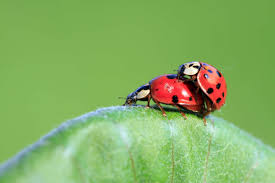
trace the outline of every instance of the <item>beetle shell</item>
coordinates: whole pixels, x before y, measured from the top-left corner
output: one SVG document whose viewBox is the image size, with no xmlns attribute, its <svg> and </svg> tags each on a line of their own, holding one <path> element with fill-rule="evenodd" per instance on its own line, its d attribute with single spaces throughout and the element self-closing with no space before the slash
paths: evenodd
<svg viewBox="0 0 275 183">
<path fill-rule="evenodd" d="M 227 89 L 226 82 L 222 74 L 214 67 L 208 64 L 200 62 L 201 63 L 201 67 L 199 72 L 198 73 L 197 77 L 198 83 L 203 92 L 208 96 L 213 103 L 216 109 L 220 109 L 225 103 L 227 93 Z"/>
<path fill-rule="evenodd" d="M 177 75 L 173 74 L 169 74 L 171 75 L 163 75 L 155 78 L 150 82 L 151 90 L 151 95 L 154 100 L 156 100 L 161 103 L 166 104 L 175 104 L 183 107 L 187 109 L 192 111 L 197 112 L 201 111 L 203 106 L 203 100 L 201 95 L 200 94 L 196 94 L 194 84 L 191 82 L 184 82 L 180 81 L 177 79 Z"/>
</svg>

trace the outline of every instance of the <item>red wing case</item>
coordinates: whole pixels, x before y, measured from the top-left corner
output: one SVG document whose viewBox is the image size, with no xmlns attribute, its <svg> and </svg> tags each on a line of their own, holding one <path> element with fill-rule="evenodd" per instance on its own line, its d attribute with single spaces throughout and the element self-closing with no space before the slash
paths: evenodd
<svg viewBox="0 0 275 183">
<path fill-rule="evenodd" d="M 185 82 L 179 81 L 176 77 L 176 75 L 163 75 L 158 77 L 154 79 L 150 82 L 151 86 L 151 94 L 153 99 L 156 100 L 161 103 L 168 104 L 176 104 L 186 108 L 193 111 L 200 111 L 202 107 L 203 101 L 202 97 L 200 94 L 196 94 L 195 87 L 193 83 L 191 82 Z"/>
<path fill-rule="evenodd" d="M 201 67 L 199 72 L 197 76 L 198 84 L 199 82 L 200 87 L 207 96 L 211 99 L 214 104 L 216 108 L 216 109 L 220 109 L 225 103 L 226 96 L 227 92 L 227 89 L 226 82 L 222 74 L 214 67 L 210 65 L 205 63 L 201 63 Z"/>
</svg>

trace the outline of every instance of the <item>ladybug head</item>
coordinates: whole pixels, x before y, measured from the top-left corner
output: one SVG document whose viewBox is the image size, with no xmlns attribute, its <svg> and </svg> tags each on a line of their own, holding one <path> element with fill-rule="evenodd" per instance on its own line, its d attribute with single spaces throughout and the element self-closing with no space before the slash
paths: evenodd
<svg viewBox="0 0 275 183">
<path fill-rule="evenodd" d="M 136 90 L 128 95 L 124 104 L 125 105 L 130 105 L 137 104 L 135 103 L 139 100 L 144 101 L 148 100 L 148 98 L 150 94 L 150 85 L 148 84 L 146 84 L 140 87 Z"/>
<path fill-rule="evenodd" d="M 125 105 L 131 105 L 136 104 L 137 98 L 135 94 L 133 93 L 132 93 L 128 95 L 124 104 Z"/>
<path fill-rule="evenodd" d="M 183 64 L 179 66 L 178 73 L 178 77 L 182 77 L 186 75 L 191 76 L 195 75 L 199 72 L 200 68 L 201 67 L 200 62 L 189 62 L 184 64 Z"/>
</svg>

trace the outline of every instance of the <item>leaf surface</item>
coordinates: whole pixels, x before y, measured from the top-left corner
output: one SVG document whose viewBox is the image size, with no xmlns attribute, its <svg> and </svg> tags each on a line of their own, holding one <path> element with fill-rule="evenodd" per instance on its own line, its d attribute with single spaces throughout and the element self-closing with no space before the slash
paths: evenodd
<svg viewBox="0 0 275 183">
<path fill-rule="evenodd" d="M 193 114 L 187 114 L 188 119 L 184 120 L 180 113 L 172 110 L 167 112 L 168 118 L 164 118 L 159 110 L 151 109 L 146 109 L 142 107 L 122 107 L 118 106 L 100 109 L 64 123 L 34 144 L 21 152 L 16 156 L 0 166 L 0 183 L 51 183 L 55 182 L 64 183 L 113 182 L 123 183 L 136 182 L 242 182 L 256 183 L 261 182 L 275 182 L 275 151 L 270 147 L 230 123 L 218 118 L 211 116 L 206 127 L 203 124 L 202 119 Z M 213 125 L 210 120 L 214 121 Z"/>
</svg>

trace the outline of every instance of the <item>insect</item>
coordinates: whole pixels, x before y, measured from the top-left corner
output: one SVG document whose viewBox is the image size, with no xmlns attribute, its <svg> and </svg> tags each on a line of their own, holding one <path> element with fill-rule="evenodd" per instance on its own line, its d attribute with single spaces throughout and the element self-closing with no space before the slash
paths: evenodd
<svg viewBox="0 0 275 183">
<path fill-rule="evenodd" d="M 200 93 L 196 93 L 196 88 L 191 81 L 187 82 L 183 82 L 177 79 L 177 74 L 170 74 L 168 75 L 162 75 L 155 78 L 149 82 L 149 84 L 140 87 L 132 93 L 128 95 L 128 96 L 124 105 L 130 105 L 135 104 L 137 100 L 147 101 L 147 107 L 149 107 L 151 98 L 155 102 L 162 112 L 163 116 L 167 116 L 161 104 L 166 104 L 175 106 L 186 120 L 186 115 L 180 108 L 184 108 L 191 111 L 196 112 L 203 114 L 205 113 L 204 103 L 202 95 Z M 206 121 L 204 117 L 204 122 L 206 125 Z"/>
<path fill-rule="evenodd" d="M 223 76 L 220 71 L 219 71 L 214 67 L 206 63 L 200 62 L 190 62 L 181 65 L 178 70 L 177 78 L 185 82 L 186 81 L 193 81 L 196 87 L 197 87 L 197 93 L 200 88 L 204 94 L 204 99 L 206 103 L 207 107 L 207 111 L 208 111 L 206 115 L 213 111 L 221 108 L 225 103 L 227 93 L 227 89 L 226 82 Z"/>
</svg>

